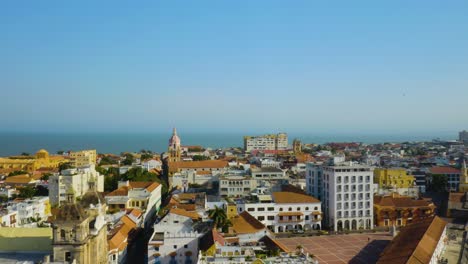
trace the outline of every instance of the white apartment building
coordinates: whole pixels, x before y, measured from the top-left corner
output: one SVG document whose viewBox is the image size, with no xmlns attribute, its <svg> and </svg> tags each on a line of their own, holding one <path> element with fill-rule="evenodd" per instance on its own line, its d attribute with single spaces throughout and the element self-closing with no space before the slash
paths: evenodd
<svg viewBox="0 0 468 264">
<path fill-rule="evenodd" d="M 50 210 L 49 197 L 33 197 L 33 198 L 20 201 L 14 201 L 9 203 L 7 208 L 10 213 L 16 212 L 16 221 L 18 226 L 27 225 L 31 223 L 36 222 L 47 220 L 47 219 L 51 214 Z"/>
<path fill-rule="evenodd" d="M 230 175 L 224 176 L 219 178 L 219 195 L 223 197 L 241 197 L 250 195 L 254 190 L 257 186 L 257 181 L 249 176 L 247 177 L 245 176 Z"/>
<path fill-rule="evenodd" d="M 321 202 L 317 199 L 311 196 L 303 194 L 291 192 L 273 192 L 273 195 L 263 195 L 259 196 L 259 202 L 254 203 L 245 201 L 237 204 L 238 214 L 246 211 L 267 227 L 270 230 L 274 232 L 284 232 L 294 230 L 309 230 L 313 229 L 317 230 L 321 229 L 322 211 L 321 206 Z"/>
<path fill-rule="evenodd" d="M 277 168 L 279 169 L 281 165 L 281 162 L 271 159 L 262 159 L 260 162 L 260 167 L 264 168 L 269 167 Z"/>
<path fill-rule="evenodd" d="M 123 210 L 136 208 L 142 210 L 145 228 L 151 224 L 154 219 L 156 213 L 159 209 L 161 204 L 161 191 L 162 187 L 159 183 L 153 182 L 142 182 L 120 181 L 117 189 L 105 196 L 106 203 L 108 206 L 109 210 Z"/>
<path fill-rule="evenodd" d="M 281 133 L 277 134 L 270 134 L 259 136 L 244 136 L 244 149 L 247 153 L 253 150 L 283 150 L 288 148 L 288 137 L 286 133 Z"/>
<path fill-rule="evenodd" d="M 172 186 L 180 188 L 184 190 L 188 189 L 190 184 L 196 184 L 200 185 L 213 184 L 213 182 L 217 182 L 218 180 L 218 174 L 214 175 L 212 175 L 212 173 L 208 171 L 207 172 L 203 171 L 185 171 L 180 173 L 176 173 L 171 177 L 172 181 Z"/>
<path fill-rule="evenodd" d="M 351 162 L 340 162 L 333 165 L 318 165 L 311 163 L 307 164 L 306 181 L 307 193 L 316 197 L 322 201 L 325 218 L 325 224 L 335 231 L 342 230 L 373 229 L 373 168 L 365 165 L 361 165 Z"/>
<path fill-rule="evenodd" d="M 193 222 L 191 217 L 169 212 L 159 223 L 154 225 L 154 231 L 148 243 L 148 263 L 156 264 L 163 263 L 196 263 L 198 258 L 198 242 L 201 235 L 192 229 Z"/>
<path fill-rule="evenodd" d="M 73 163 L 76 168 L 87 166 L 91 164 L 96 165 L 96 163 L 97 155 L 96 150 L 81 150 L 83 151 L 72 152 L 71 151 L 69 155 L 72 159 Z"/>
<path fill-rule="evenodd" d="M 257 180 L 260 181 L 266 181 L 283 180 L 287 180 L 286 172 L 278 168 L 268 167 L 261 168 L 252 168 L 251 170 L 251 174 L 252 178 Z"/>
<path fill-rule="evenodd" d="M 98 192 L 104 192 L 104 176 L 98 173 L 95 169 L 94 165 L 89 165 L 86 167 L 76 168 L 64 170 L 59 174 L 54 175 L 49 178 L 49 194 L 50 202 L 52 206 L 60 205 L 62 202 L 66 201 L 66 195 L 68 191 L 74 192 L 75 197 L 80 197 L 86 193 L 89 190 L 90 182 L 94 182 L 95 187 Z"/>
</svg>

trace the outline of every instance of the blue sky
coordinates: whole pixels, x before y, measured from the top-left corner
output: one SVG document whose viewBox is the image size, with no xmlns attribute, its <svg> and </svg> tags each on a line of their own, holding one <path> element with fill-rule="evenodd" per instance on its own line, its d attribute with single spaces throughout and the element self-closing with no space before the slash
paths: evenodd
<svg viewBox="0 0 468 264">
<path fill-rule="evenodd" d="M 186 131 L 254 132 L 341 133 L 389 133 L 454 132 L 468 127 L 468 1 L 217 1 L 88 1 L 12 1 L 0 3 L 0 114 L 0 131 L 16 131 L 135 132 L 168 131 L 174 126 Z"/>
</svg>

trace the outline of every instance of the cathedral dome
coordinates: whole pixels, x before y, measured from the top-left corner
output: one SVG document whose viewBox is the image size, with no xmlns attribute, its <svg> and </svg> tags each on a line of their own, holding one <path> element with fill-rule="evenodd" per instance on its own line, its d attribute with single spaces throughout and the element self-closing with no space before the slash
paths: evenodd
<svg viewBox="0 0 468 264">
<path fill-rule="evenodd" d="M 176 128 L 174 128 L 173 131 L 173 133 L 170 139 L 169 140 L 169 147 L 175 148 L 180 147 L 181 141 L 177 134 Z"/>
</svg>

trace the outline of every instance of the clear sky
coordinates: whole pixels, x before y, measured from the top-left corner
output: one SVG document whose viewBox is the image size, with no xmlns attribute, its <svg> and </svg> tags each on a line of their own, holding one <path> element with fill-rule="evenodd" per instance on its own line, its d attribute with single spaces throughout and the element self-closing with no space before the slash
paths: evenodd
<svg viewBox="0 0 468 264">
<path fill-rule="evenodd" d="M 272 1 L 121 1 L 1 1 L 0 9 L 0 131 L 143 131 L 168 131 L 174 126 L 186 131 L 275 132 L 279 131 L 296 132 L 372 133 L 457 131 L 468 127 L 468 1 Z"/>
</svg>

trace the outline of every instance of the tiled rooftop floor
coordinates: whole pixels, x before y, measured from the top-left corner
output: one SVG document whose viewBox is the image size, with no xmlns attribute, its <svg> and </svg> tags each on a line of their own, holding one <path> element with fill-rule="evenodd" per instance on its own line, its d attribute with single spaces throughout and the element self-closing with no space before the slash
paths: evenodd
<svg viewBox="0 0 468 264">
<path fill-rule="evenodd" d="M 295 251 L 298 244 L 303 246 L 304 251 L 314 255 L 321 264 L 343 264 L 347 263 L 364 264 L 374 263 L 378 260 L 379 255 L 392 238 L 392 236 L 385 234 L 350 234 L 346 235 L 339 235 L 321 236 L 305 237 L 283 238 L 276 239 L 290 250 Z"/>
</svg>

